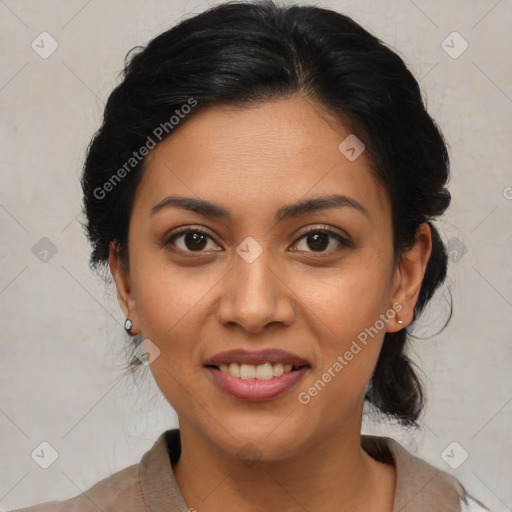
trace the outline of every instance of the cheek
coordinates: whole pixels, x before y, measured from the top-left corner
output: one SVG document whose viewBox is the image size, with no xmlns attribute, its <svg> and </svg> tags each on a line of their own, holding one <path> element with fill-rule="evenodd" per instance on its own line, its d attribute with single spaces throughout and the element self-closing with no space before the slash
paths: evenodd
<svg viewBox="0 0 512 512">
<path fill-rule="evenodd" d="M 154 259 L 146 271 L 132 273 L 136 295 L 136 303 L 137 313 L 143 337 L 151 340 L 160 351 L 158 356 L 149 367 L 156 384 L 168 402 L 181 417 L 188 417 L 205 413 L 200 404 L 203 393 L 201 386 L 205 384 L 198 380 L 198 370 L 201 365 L 201 340 L 208 339 L 208 334 L 204 332 L 208 314 L 207 308 L 208 294 L 219 280 L 215 272 L 196 269 L 185 269 L 168 265 L 160 265 Z M 146 266 L 140 265 L 141 270 Z"/>
<path fill-rule="evenodd" d="M 366 385 L 371 376 L 380 352 L 385 332 L 386 323 L 381 317 L 390 308 L 389 299 L 390 290 L 388 277 L 389 271 L 385 258 L 370 258 L 365 261 L 362 257 L 357 263 L 334 274 L 327 280 L 310 284 L 312 292 L 307 300 L 310 308 L 320 320 L 324 327 L 318 337 L 321 343 L 319 360 L 320 364 L 315 378 L 321 377 L 317 389 L 329 388 L 324 397 L 325 404 L 338 405 L 344 400 L 349 400 L 363 392 Z"/>
<path fill-rule="evenodd" d="M 325 310 L 320 312 L 329 328 L 323 330 L 323 335 L 319 337 L 319 365 L 311 376 L 296 393 L 296 398 L 305 415 L 303 421 L 311 427 L 329 430 L 345 422 L 362 403 L 367 385 L 373 373 L 382 345 L 385 333 L 382 321 L 378 317 L 386 310 L 382 308 L 383 301 L 379 300 L 378 291 L 374 289 L 375 282 L 365 283 L 354 275 L 347 279 L 339 282 L 338 292 L 329 294 L 330 301 L 324 305 Z M 321 427 L 316 424 L 321 417 Z"/>
<path fill-rule="evenodd" d="M 337 348 L 341 349 L 346 342 L 355 337 L 363 330 L 372 326 L 389 305 L 390 289 L 390 283 L 388 278 L 389 270 L 384 258 L 368 257 L 364 259 L 362 255 L 359 259 L 354 258 L 345 267 L 341 267 L 327 276 L 322 276 L 317 279 L 304 276 L 307 286 L 302 299 L 308 304 L 311 309 L 325 324 L 332 337 L 338 340 Z"/>
<path fill-rule="evenodd" d="M 201 301 L 207 300 L 207 295 L 214 287 L 219 278 L 218 273 L 209 265 L 202 265 L 183 267 L 172 263 L 162 250 L 153 251 L 134 247 L 132 258 L 134 264 L 131 272 L 135 294 L 135 301 L 138 318 L 144 336 L 158 340 L 163 340 L 167 338 L 181 339 L 180 332 L 184 330 L 189 333 L 186 338 L 190 339 L 190 318 L 196 316 L 198 311 L 201 307 Z M 197 321 L 194 328 L 199 329 L 200 325 Z"/>
</svg>

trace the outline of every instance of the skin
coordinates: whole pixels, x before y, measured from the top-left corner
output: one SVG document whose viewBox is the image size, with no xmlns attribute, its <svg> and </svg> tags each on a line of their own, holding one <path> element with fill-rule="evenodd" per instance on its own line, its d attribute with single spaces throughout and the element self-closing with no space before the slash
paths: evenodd
<svg viewBox="0 0 512 512">
<path fill-rule="evenodd" d="M 384 187 L 375 179 L 365 153 L 351 162 L 337 148 L 350 132 L 321 106 L 298 95 L 247 109 L 213 105 L 188 118 L 147 156 L 145 173 L 135 195 L 129 230 L 129 269 L 120 259 L 113 243 L 110 252 L 110 265 L 123 313 L 134 322 L 132 331 L 155 344 L 161 353 L 149 366 L 157 385 L 178 416 L 183 450 L 173 472 L 188 506 L 204 512 L 235 510 L 251 512 L 271 510 L 392 511 L 396 476 L 394 467 L 374 460 L 360 446 L 364 392 L 378 358 L 385 332 L 397 331 L 412 322 L 412 316 L 431 249 L 429 225 L 420 225 L 415 243 L 396 265 L 393 258 L 390 204 Z M 279 348 L 302 356 L 312 365 L 297 387 L 275 399 L 263 402 L 245 402 L 222 392 L 202 365 L 209 356 L 234 348 L 258 349 Z M 401 326 L 394 317 L 306 406 L 298 402 L 297 394 L 310 388 L 364 330 L 397 302 L 401 304 Z M 349 206 L 314 211 L 275 223 L 274 214 L 279 207 L 302 199 L 334 193 L 344 194 L 364 205 L 369 215 Z M 232 219 L 218 219 L 175 207 L 164 208 L 152 216 L 150 209 L 170 194 L 207 199 L 231 211 Z M 197 253 L 191 239 L 181 235 L 168 247 L 162 243 L 177 227 L 202 227 L 211 233 Z M 321 248 L 303 234 L 305 226 L 327 228 L 353 242 L 346 248 L 332 235 Z M 248 264 L 235 250 L 250 235 L 264 250 L 256 260 Z M 259 459 L 251 465 L 242 455 L 250 445 Z"/>
</svg>

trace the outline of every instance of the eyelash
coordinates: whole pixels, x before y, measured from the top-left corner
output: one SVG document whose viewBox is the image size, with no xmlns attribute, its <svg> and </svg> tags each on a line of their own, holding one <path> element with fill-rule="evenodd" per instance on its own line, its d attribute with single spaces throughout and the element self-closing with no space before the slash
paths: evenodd
<svg viewBox="0 0 512 512">
<path fill-rule="evenodd" d="M 296 241 L 295 244 L 312 233 L 320 233 L 327 234 L 338 240 L 343 248 L 348 248 L 352 247 L 352 243 L 346 238 L 333 231 L 327 226 L 311 226 L 306 229 Z M 210 232 L 200 227 L 194 228 L 186 227 L 175 232 L 164 240 L 163 245 L 165 246 L 174 245 L 174 240 L 182 235 L 190 233 L 200 233 L 212 239 L 216 243 L 217 243 Z M 295 251 L 298 252 L 308 252 L 315 255 L 328 254 L 342 249 L 340 248 L 328 251 Z M 179 249 L 177 251 L 187 254 L 196 255 L 200 255 L 205 251 L 183 251 Z"/>
</svg>

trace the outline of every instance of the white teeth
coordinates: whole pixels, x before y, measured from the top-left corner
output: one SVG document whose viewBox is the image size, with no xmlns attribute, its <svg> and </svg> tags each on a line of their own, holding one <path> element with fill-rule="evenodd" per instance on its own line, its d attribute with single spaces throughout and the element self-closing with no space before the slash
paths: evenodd
<svg viewBox="0 0 512 512">
<path fill-rule="evenodd" d="M 254 365 L 242 364 L 240 366 L 240 377 L 243 379 L 254 379 L 256 376 L 256 368 Z"/>
<path fill-rule="evenodd" d="M 284 368 L 283 364 L 279 363 L 278 363 L 274 365 L 273 366 L 273 376 L 277 377 L 283 374 L 284 372 Z"/>
<path fill-rule="evenodd" d="M 234 377 L 240 377 L 240 366 L 236 363 L 231 363 L 229 366 L 228 371 L 229 375 L 233 376 Z"/>
<path fill-rule="evenodd" d="M 284 373 L 292 371 L 292 365 L 288 364 L 284 365 L 281 363 L 272 364 L 268 362 L 257 366 L 256 365 L 232 363 L 228 365 L 224 364 L 219 365 L 220 371 L 234 377 L 245 379 L 250 379 L 269 380 L 275 377 L 279 377 Z"/>
<path fill-rule="evenodd" d="M 257 366 L 255 370 L 255 376 L 257 379 L 264 380 L 268 380 L 274 377 L 272 364 L 268 363 L 264 363 L 264 364 Z"/>
</svg>

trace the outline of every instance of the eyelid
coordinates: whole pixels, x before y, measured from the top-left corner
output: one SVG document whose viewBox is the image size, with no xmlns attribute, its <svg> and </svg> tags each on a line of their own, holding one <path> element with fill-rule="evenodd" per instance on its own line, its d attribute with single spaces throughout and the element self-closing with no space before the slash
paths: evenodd
<svg viewBox="0 0 512 512">
<path fill-rule="evenodd" d="M 326 232 L 330 234 L 336 235 L 346 240 L 347 242 L 350 241 L 350 236 L 345 232 L 341 230 L 343 234 L 337 232 L 335 228 L 325 224 L 321 225 L 315 225 L 306 227 L 302 232 L 301 237 L 312 232 Z"/>
<path fill-rule="evenodd" d="M 172 239 L 180 235 L 185 234 L 189 232 L 198 232 L 206 235 L 212 239 L 217 245 L 221 245 L 216 241 L 216 236 L 208 229 L 201 226 L 187 225 L 188 226 L 183 226 L 172 231 L 168 234 L 166 234 L 163 240 L 162 245 L 169 245 Z"/>
</svg>

